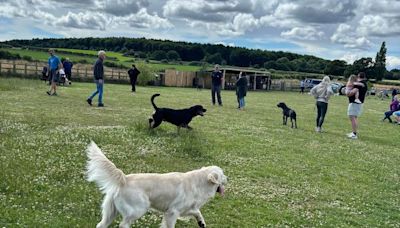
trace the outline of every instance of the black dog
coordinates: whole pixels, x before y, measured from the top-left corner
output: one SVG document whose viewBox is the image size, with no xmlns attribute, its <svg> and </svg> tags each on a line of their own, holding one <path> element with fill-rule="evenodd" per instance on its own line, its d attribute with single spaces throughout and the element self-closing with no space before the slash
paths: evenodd
<svg viewBox="0 0 400 228">
<path fill-rule="evenodd" d="M 293 119 L 295 123 L 295 128 L 297 128 L 296 113 L 296 112 L 288 107 L 287 106 L 285 103 L 281 102 L 277 104 L 277 107 L 282 108 L 283 112 L 283 125 L 287 125 L 287 120 L 289 116 L 290 118 L 291 122 L 291 126 L 293 129 Z"/>
<path fill-rule="evenodd" d="M 166 108 L 159 108 L 155 105 L 154 101 L 155 97 L 160 96 L 160 94 L 154 94 L 151 98 L 151 102 L 155 110 L 155 113 L 153 113 L 152 118 L 149 118 L 149 127 L 154 128 L 158 127 L 162 122 L 162 121 L 166 121 L 175 125 L 178 127 L 178 133 L 181 127 L 189 129 L 193 129 L 188 125 L 194 116 L 198 115 L 203 116 L 206 111 L 201 105 L 196 105 L 191 107 L 187 109 L 183 109 L 177 110 Z"/>
</svg>

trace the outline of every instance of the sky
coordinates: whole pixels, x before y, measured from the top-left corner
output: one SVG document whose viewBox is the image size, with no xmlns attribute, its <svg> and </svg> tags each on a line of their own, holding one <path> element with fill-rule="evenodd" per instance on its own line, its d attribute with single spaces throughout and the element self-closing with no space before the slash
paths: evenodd
<svg viewBox="0 0 400 228">
<path fill-rule="evenodd" d="M 219 44 L 275 51 L 284 51 L 302 54 L 308 54 L 330 60 L 339 59 L 351 63 L 362 57 L 375 57 L 383 41 L 387 44 L 387 69 L 400 68 L 400 0 L 250 0 L 67 0 L 63 1 L 53 0 L 0 0 L 0 41 L 16 39 L 85 37 L 141 37 L 166 40 Z"/>
</svg>

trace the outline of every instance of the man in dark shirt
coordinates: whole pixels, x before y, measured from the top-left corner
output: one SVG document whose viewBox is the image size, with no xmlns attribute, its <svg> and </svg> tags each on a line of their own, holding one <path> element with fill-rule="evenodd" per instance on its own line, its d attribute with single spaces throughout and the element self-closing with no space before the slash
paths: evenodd
<svg viewBox="0 0 400 228">
<path fill-rule="evenodd" d="M 86 100 L 89 105 L 92 105 L 92 99 L 98 94 L 99 94 L 98 99 L 98 107 L 104 107 L 104 104 L 102 100 L 103 96 L 104 73 L 104 71 L 103 62 L 106 57 L 106 55 L 105 51 L 102 50 L 98 52 L 98 58 L 94 66 L 94 78 L 96 85 L 96 91 L 94 91 L 90 97 Z"/>
<path fill-rule="evenodd" d="M 219 65 L 215 65 L 215 68 L 211 75 L 212 79 L 212 86 L 211 90 L 212 100 L 212 104 L 215 105 L 215 95 L 217 95 L 218 104 L 221 106 L 222 106 L 222 101 L 220 93 L 221 91 L 222 80 L 223 76 L 221 71 L 219 69 Z"/>
<path fill-rule="evenodd" d="M 132 88 L 132 93 L 135 93 L 136 91 L 135 85 L 137 80 L 137 78 L 140 73 L 140 72 L 133 63 L 132 65 L 132 67 L 129 71 L 128 69 L 128 76 L 129 74 L 130 81 Z"/>
<path fill-rule="evenodd" d="M 70 82 L 71 80 L 72 75 L 72 71 L 73 63 L 68 59 L 70 58 L 66 58 L 66 59 L 63 63 L 63 67 L 67 78 Z"/>
<path fill-rule="evenodd" d="M 351 96 L 347 99 L 349 99 L 348 111 L 347 113 L 351 122 L 352 128 L 352 132 L 346 135 L 351 139 L 356 139 L 358 138 L 357 134 L 358 124 L 358 118 L 361 114 L 362 113 L 362 109 L 366 94 L 368 89 L 367 84 L 366 76 L 364 72 L 360 72 L 358 75 L 358 79 L 357 80 L 363 85 L 359 85 L 355 84 L 354 87 L 359 89 L 359 99 L 361 102 L 360 104 L 355 102 L 355 95 Z"/>
</svg>

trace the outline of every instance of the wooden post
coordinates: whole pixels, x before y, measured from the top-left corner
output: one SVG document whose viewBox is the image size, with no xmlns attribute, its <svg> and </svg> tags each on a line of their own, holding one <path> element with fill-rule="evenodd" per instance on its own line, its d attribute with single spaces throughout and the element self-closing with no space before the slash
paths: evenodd
<svg viewBox="0 0 400 228">
<path fill-rule="evenodd" d="M 13 61 L 13 73 L 15 76 L 16 72 L 16 63 L 14 59 Z"/>
<path fill-rule="evenodd" d="M 27 76 L 27 63 L 25 63 L 24 68 L 24 74 L 26 78 Z"/>
<path fill-rule="evenodd" d="M 222 83 L 221 81 L 222 85 L 222 89 L 225 89 L 225 79 L 226 69 L 224 69 L 223 72 Z"/>
<path fill-rule="evenodd" d="M 85 69 L 85 78 L 88 78 L 88 70 L 86 66 Z"/>
<path fill-rule="evenodd" d="M 254 75 L 253 86 L 253 90 L 256 90 L 256 82 L 257 76 L 255 72 Z"/>
<path fill-rule="evenodd" d="M 122 72 L 118 71 L 118 78 L 120 81 L 121 76 L 120 78 L 120 73 Z"/>
<path fill-rule="evenodd" d="M 2 67 L 1 68 L 2 62 L 0 60 L 0 73 L 1 75 L 1 71 Z"/>
<path fill-rule="evenodd" d="M 38 63 L 36 60 L 35 65 L 35 75 L 38 76 L 39 75 L 38 72 Z"/>
</svg>

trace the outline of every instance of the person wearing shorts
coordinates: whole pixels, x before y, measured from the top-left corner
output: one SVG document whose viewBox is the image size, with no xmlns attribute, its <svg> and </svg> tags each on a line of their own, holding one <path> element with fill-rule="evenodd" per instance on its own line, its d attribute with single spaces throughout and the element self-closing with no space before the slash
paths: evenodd
<svg viewBox="0 0 400 228">
<path fill-rule="evenodd" d="M 55 53 L 54 49 L 49 49 L 49 52 L 50 56 L 48 60 L 49 78 L 50 76 L 51 80 L 50 90 L 46 92 L 49 96 L 52 95 L 54 96 L 57 95 L 56 90 L 56 85 L 59 80 L 58 70 L 62 68 L 62 65 L 60 60 L 55 54 Z"/>
<path fill-rule="evenodd" d="M 353 86 L 359 90 L 359 99 L 362 103 L 355 103 L 356 97 L 353 93 L 353 95 L 348 97 L 349 99 L 349 103 L 348 107 L 347 114 L 349 117 L 351 124 L 352 128 L 352 132 L 348 134 L 347 135 L 348 138 L 352 139 L 356 139 L 358 138 L 357 134 L 358 126 L 358 119 L 361 115 L 362 113 L 363 105 L 368 88 L 367 87 L 366 76 L 364 72 L 360 72 L 357 76 L 357 81 L 363 85 L 355 85 Z"/>
</svg>

